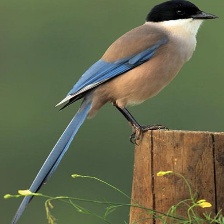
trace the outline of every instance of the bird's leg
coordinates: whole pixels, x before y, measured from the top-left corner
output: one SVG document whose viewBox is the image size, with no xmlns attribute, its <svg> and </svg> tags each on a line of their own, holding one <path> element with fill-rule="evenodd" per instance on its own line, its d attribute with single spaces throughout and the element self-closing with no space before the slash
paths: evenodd
<svg viewBox="0 0 224 224">
<path fill-rule="evenodd" d="M 115 104 L 113 104 L 123 115 L 128 121 L 131 125 L 133 130 L 131 135 L 130 136 L 130 141 L 134 144 L 136 144 L 136 141 L 139 140 L 143 132 L 150 130 L 154 130 L 167 129 L 165 126 L 156 124 L 157 125 L 152 125 L 142 126 L 138 123 L 128 110 L 124 107 L 125 108 L 121 108 Z"/>
<path fill-rule="evenodd" d="M 123 115 L 128 121 L 132 127 L 132 132 L 130 136 L 130 141 L 134 144 L 136 144 L 136 139 L 137 141 L 140 137 L 142 133 L 142 128 L 141 126 L 135 119 L 131 114 L 126 108 L 121 108 L 116 105 L 115 106 Z"/>
</svg>

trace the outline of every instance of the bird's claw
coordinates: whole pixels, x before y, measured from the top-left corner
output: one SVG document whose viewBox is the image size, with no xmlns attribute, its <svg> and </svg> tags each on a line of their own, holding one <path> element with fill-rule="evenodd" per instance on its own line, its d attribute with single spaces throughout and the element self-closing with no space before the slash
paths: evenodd
<svg viewBox="0 0 224 224">
<path fill-rule="evenodd" d="M 170 130 L 168 128 L 162 125 L 158 124 L 156 124 L 152 125 L 142 126 L 143 132 L 150 130 Z"/>
<path fill-rule="evenodd" d="M 137 145 L 137 139 L 138 141 L 142 133 L 141 129 L 137 128 L 134 128 L 133 126 L 133 130 L 129 138 L 130 142 L 133 144 Z"/>
<path fill-rule="evenodd" d="M 162 125 L 156 124 L 154 125 L 150 125 L 137 127 L 133 126 L 133 130 L 129 138 L 131 143 L 135 144 L 136 146 L 137 144 L 137 140 L 139 140 L 142 134 L 147 131 L 150 130 L 169 130 L 168 128 Z"/>
</svg>

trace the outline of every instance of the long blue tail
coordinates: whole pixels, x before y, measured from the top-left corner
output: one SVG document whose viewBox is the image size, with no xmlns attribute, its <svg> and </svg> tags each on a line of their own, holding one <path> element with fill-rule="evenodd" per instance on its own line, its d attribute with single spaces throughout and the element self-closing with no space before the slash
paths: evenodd
<svg viewBox="0 0 224 224">
<path fill-rule="evenodd" d="M 33 182 L 30 187 L 29 190 L 34 193 L 35 193 L 41 188 L 42 184 L 46 182 L 54 172 L 68 149 L 71 143 L 77 132 L 85 120 L 91 108 L 92 101 L 85 99 L 82 104 L 79 110 L 69 124 L 65 130 L 52 150 L 42 166 Z M 31 200 L 33 196 L 26 196 L 23 200 L 18 209 L 12 221 L 12 224 L 16 224 L 24 211 L 28 204 Z"/>
</svg>

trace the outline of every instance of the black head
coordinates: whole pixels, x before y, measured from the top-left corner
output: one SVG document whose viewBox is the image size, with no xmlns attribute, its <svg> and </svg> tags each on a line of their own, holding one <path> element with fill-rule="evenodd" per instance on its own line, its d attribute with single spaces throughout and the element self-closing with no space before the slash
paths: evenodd
<svg viewBox="0 0 224 224">
<path fill-rule="evenodd" d="M 218 17 L 208 13 L 206 13 L 202 11 L 196 6 L 192 3 L 188 1 L 182 0 L 171 0 L 166 2 L 165 2 L 155 6 L 150 12 L 147 16 L 146 21 L 157 22 L 159 22 L 171 20 L 186 19 L 190 18 L 197 19 L 213 19 Z"/>
</svg>

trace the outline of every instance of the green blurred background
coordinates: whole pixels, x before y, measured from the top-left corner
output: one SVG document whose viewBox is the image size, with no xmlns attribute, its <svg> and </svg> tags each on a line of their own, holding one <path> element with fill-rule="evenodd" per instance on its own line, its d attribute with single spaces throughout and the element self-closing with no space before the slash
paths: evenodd
<svg viewBox="0 0 224 224">
<path fill-rule="evenodd" d="M 9 223 L 22 199 L 3 200 L 3 195 L 7 193 L 15 194 L 18 189 L 27 189 L 48 154 L 62 132 L 78 108 L 78 103 L 59 113 L 55 106 L 67 93 L 75 82 L 90 65 L 99 59 L 110 44 L 118 37 L 130 29 L 142 24 L 150 8 L 161 1 L 151 0 L 125 0 L 121 1 L 91 0 L 0 0 L 0 69 L 1 80 L 0 87 L 1 113 L 1 145 L 0 168 L 1 180 L 0 223 Z M 223 8 L 224 4 L 223 0 L 209 1 L 198 0 L 193 2 L 203 10 L 218 15 L 219 19 L 205 22 L 198 35 L 198 44 L 197 49 L 192 60 L 186 64 L 176 79 L 155 98 L 131 109 L 139 122 L 143 124 L 154 123 L 161 123 L 172 129 L 215 131 L 223 131 L 224 127 L 223 113 L 224 109 L 223 97 L 224 93 L 223 56 L 224 49 Z M 91 181 L 80 179 L 74 180 L 69 176 L 74 173 L 96 176 L 114 185 L 130 195 L 131 189 L 133 162 L 133 147 L 128 138 L 131 130 L 126 121 L 118 111 L 110 105 L 106 105 L 93 120 L 89 120 L 84 124 L 56 172 L 46 185 L 41 189 L 42 193 L 53 195 L 64 195 L 108 201 L 127 202 L 122 196 L 100 184 Z M 58 223 L 100 224 L 104 222 L 90 216 L 79 214 L 65 204 L 56 202 L 53 212 L 58 219 Z M 28 207 L 19 223 L 30 224 L 47 223 L 44 208 L 44 200 L 36 197 Z M 110 222 L 118 224 L 128 220 L 128 209 L 121 209 L 111 215 Z M 93 205 L 89 207 L 102 214 L 104 208 Z"/>
</svg>

